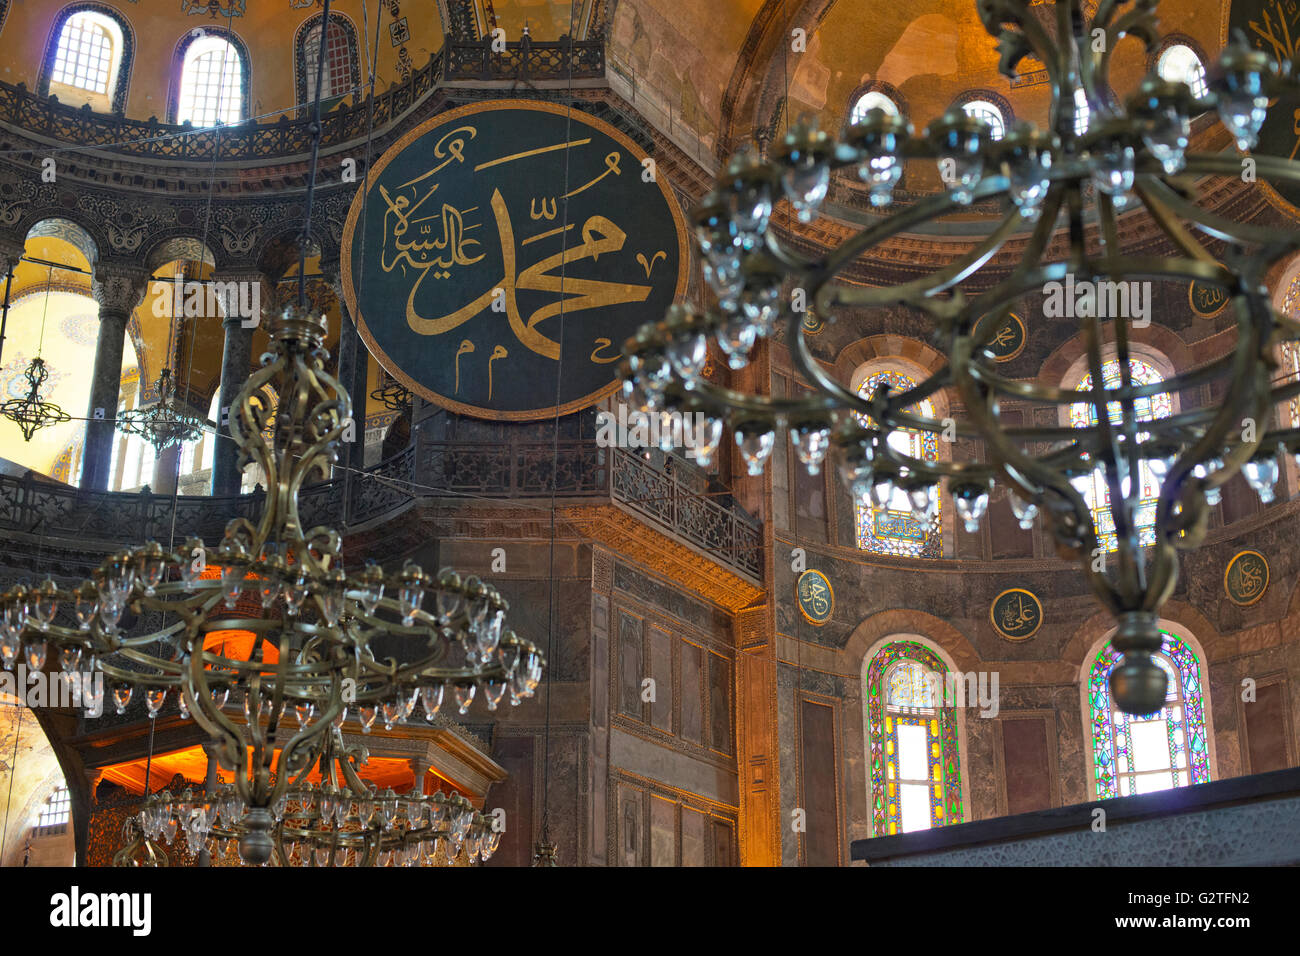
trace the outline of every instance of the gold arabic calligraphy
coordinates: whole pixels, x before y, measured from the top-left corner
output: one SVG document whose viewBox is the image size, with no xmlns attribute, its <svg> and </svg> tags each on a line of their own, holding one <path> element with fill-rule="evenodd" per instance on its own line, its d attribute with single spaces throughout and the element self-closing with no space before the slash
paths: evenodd
<svg viewBox="0 0 1300 956">
<path fill-rule="evenodd" d="M 1026 604 L 1022 595 L 1018 593 L 1014 595 L 1014 604 L 1009 598 L 1004 604 L 1001 611 L 1001 627 L 1005 631 L 1014 635 L 1032 627 L 1038 619 L 1038 610 L 1031 604 Z"/>
<path fill-rule="evenodd" d="M 434 200 L 440 184 L 426 181 L 448 165 L 467 163 L 466 146 L 478 133 L 473 126 L 461 126 L 442 137 L 432 150 L 435 158 L 443 160 L 437 167 L 391 190 L 380 184 L 378 191 L 385 205 L 380 266 L 385 273 L 409 269 L 418 274 L 411 286 L 405 306 L 405 321 L 417 335 L 441 335 L 488 311 L 504 312 L 511 333 L 523 348 L 551 360 L 560 359 L 561 344 L 543 330 L 545 321 L 559 315 L 646 301 L 654 286 L 577 277 L 567 267 L 584 260 L 596 263 L 601 256 L 622 251 L 628 235 L 615 221 L 604 215 L 591 215 L 580 225 L 580 242 L 531 262 L 522 260 L 521 247 L 574 228 L 572 224 L 517 241 L 511 211 L 499 187 L 492 190 L 489 216 L 502 252 L 503 270 L 498 280 L 485 282 L 480 294 L 455 310 L 436 316 L 421 314 L 420 295 L 425 280 L 431 275 L 437 280 L 450 278 L 456 270 L 475 265 L 486 257 L 483 240 L 472 235 L 484 225 L 477 215 L 480 206 L 463 207 Z M 563 196 L 530 198 L 529 221 L 554 221 L 560 200 L 582 193 L 608 176 L 621 174 L 619 152 L 604 156 L 604 172 Z M 579 139 L 491 159 L 473 166 L 476 171 L 563 149 L 578 149 L 592 140 Z M 549 294 L 552 299 L 526 315 L 521 311 L 517 294 L 524 291 Z M 489 399 L 491 394 L 492 363 L 510 355 L 504 345 L 494 344 L 487 362 Z M 467 338 L 455 355 L 455 387 L 460 390 L 460 357 L 476 351 Z M 589 360 L 602 365 L 614 359 L 596 354 L 610 342 L 597 338 Z"/>
</svg>

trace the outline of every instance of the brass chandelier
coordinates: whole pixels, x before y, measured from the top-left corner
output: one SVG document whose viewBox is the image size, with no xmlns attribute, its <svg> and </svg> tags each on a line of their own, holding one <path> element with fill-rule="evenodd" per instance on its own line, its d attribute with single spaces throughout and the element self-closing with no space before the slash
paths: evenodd
<svg viewBox="0 0 1300 956">
<path fill-rule="evenodd" d="M 876 109 L 836 139 L 804 122 L 791 129 L 770 160 L 747 147 L 736 154 L 691 219 L 717 307 L 706 313 L 681 305 L 627 342 L 622 370 L 627 401 L 644 412 L 704 412 L 715 448 L 727 421 L 750 474 L 762 474 L 780 428 L 788 430 L 797 458 L 814 474 L 835 447 L 841 476 L 858 502 L 884 504 L 898 489 L 908 493 L 915 517 L 931 515 L 942 478 L 968 530 L 978 530 L 994 479 L 1005 484 L 1021 523 L 1045 515 L 1061 555 L 1078 560 L 1092 590 L 1118 620 L 1113 646 L 1125 656 L 1110 678 L 1113 698 L 1126 713 L 1150 714 L 1165 700 L 1167 678 L 1151 657 L 1162 646 L 1157 614 L 1177 583 L 1178 550 L 1199 546 L 1222 485 L 1240 471 L 1265 502 L 1271 500 L 1281 454 L 1300 452 L 1300 429 L 1269 426 L 1274 406 L 1300 394 L 1300 382 L 1272 386 L 1275 346 L 1300 338 L 1300 327 L 1272 309 L 1264 278 L 1268 269 L 1300 247 L 1300 235 L 1231 221 L 1196 204 L 1200 177 L 1244 177 L 1241 155 L 1188 153 L 1192 117 L 1213 110 L 1244 154 L 1256 145 L 1271 98 L 1300 88 L 1293 63 L 1277 63 L 1234 34 L 1199 99 L 1187 84 L 1149 75 L 1122 107 L 1108 89 L 1109 56 L 1122 36 L 1136 36 L 1150 53 L 1157 43 L 1155 0 L 1103 0 L 1089 22 L 1078 0 L 1059 0 L 1041 22 L 1027 0 L 978 0 L 979 15 L 1001 51 L 1000 71 L 1009 77 L 1031 52 L 1047 69 L 1052 89 L 1049 131 L 1022 123 L 998 141 L 987 123 L 954 108 L 916 138 L 905 120 Z M 1133 381 L 1130 318 L 1079 314 L 1090 386 L 1076 391 L 999 375 L 988 347 L 1010 322 L 1010 309 L 1023 295 L 1063 281 L 1114 282 L 1123 279 L 1196 281 L 1224 291 L 1235 313 L 1236 343 L 1221 357 L 1152 385 Z M 858 396 L 825 372 L 808 347 L 799 312 L 782 305 L 799 288 L 820 318 L 833 318 L 836 308 L 906 305 L 923 314 L 947 365 L 914 387 Z M 860 230 L 826 255 L 805 257 L 784 243 L 769 225 L 782 195 L 803 221 L 817 214 L 836 169 L 849 168 L 867 185 L 873 206 L 889 206 L 906 159 L 936 159 L 947 189 Z M 960 258 L 920 279 L 878 289 L 836 282 L 847 266 L 885 241 L 978 200 L 1002 202 L 1002 218 Z M 780 399 L 728 390 L 702 378 L 711 336 L 734 368 L 744 367 L 755 340 L 774 333 L 784 317 L 793 363 L 815 391 L 810 397 Z M 983 440 L 983 460 L 923 461 L 890 437 L 900 430 Z M 1124 252 L 1119 241 L 1118 212 L 1141 206 L 1177 253 L 1167 258 Z M 1222 386 L 1216 403 L 1142 421 L 1134 406 L 1153 396 L 1209 384 Z M 1119 552 L 1108 561 L 1090 507 L 1075 482 L 1097 472 L 1105 481 Z M 1018 262 L 993 282 L 967 284 L 1015 234 L 1029 234 Z M 917 413 L 916 405 L 942 389 L 952 389 L 966 410 L 954 427 Z M 1249 163 L 1260 181 L 1300 182 L 1300 162 L 1252 154 Z M 1159 481 L 1153 543 L 1138 534 L 1142 471 Z M 1011 424 L 1001 418 L 1001 402 L 1052 410 L 1053 426 Z M 1066 413 L 1078 404 L 1088 406 L 1093 424 L 1071 428 Z M 1069 233 L 1063 256 L 1048 257 L 1049 243 L 1062 225 Z M 1119 387 L 1106 388 L 1102 364 L 1114 357 L 1120 371 Z M 1222 266 L 1193 233 L 1224 242 Z M 1077 121 L 1080 98 L 1087 100 L 1086 127 Z"/>
<path fill-rule="evenodd" d="M 343 567 L 341 535 L 329 527 L 303 528 L 298 507 L 298 491 L 309 478 L 327 478 L 351 412 L 349 396 L 324 368 L 326 319 L 292 305 L 270 324 L 271 350 L 236 398 L 230 426 L 244 465 L 255 461 L 267 476 L 269 489 L 258 523 L 240 517 L 229 522 L 222 543 L 212 550 L 195 537 L 175 552 L 152 542 L 109 556 L 92 579 L 73 589 L 47 579 L 38 589 L 19 586 L 0 598 L 6 663 L 24 646 L 29 662 L 57 647 L 62 668 L 70 673 L 92 666 L 111 683 L 111 699 L 120 714 L 139 693 L 154 718 L 175 690 L 184 716 L 191 716 L 212 737 L 219 766 L 234 772 L 233 795 L 239 799 L 239 852 L 245 862 L 261 864 L 272 856 L 278 808 L 291 798 L 301 805 L 303 781 L 318 763 L 337 778 L 338 729 L 352 706 L 367 731 L 380 714 L 389 725 L 410 715 L 419 700 L 430 721 L 451 698 L 463 714 L 480 691 L 492 710 L 508 696 L 513 705 L 534 694 L 545 663 L 538 648 L 503 627 L 508 604 L 493 587 L 446 569 L 435 577 L 409 561 L 399 572 L 387 573 L 373 563 L 350 575 Z M 144 634 L 130 635 L 120 626 L 126 609 L 166 622 Z M 245 591 L 261 599 L 262 616 L 250 618 L 234 613 Z M 362 803 L 370 794 L 355 775 L 344 771 L 346 798 Z M 251 651 L 240 655 L 224 639 L 231 630 L 252 633 Z M 268 386 L 279 398 L 273 423 L 262 393 Z M 242 697 L 242 718 L 227 705 L 233 691 Z M 362 857 L 373 862 L 383 841 L 371 841 Z M 378 658 L 372 646 L 379 640 L 389 656 Z"/>
<path fill-rule="evenodd" d="M 137 435 L 154 446 L 159 451 L 169 446 L 195 441 L 203 435 L 205 424 L 203 420 L 185 410 L 176 397 L 170 368 L 162 368 L 157 384 L 158 397 L 155 402 L 122 412 L 117 416 L 116 427 L 121 433 Z"/>
</svg>

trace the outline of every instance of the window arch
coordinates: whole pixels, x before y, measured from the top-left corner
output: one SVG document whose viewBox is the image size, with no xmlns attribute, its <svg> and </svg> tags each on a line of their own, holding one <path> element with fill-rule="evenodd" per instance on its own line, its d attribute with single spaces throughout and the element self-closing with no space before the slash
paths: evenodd
<svg viewBox="0 0 1300 956">
<path fill-rule="evenodd" d="M 1205 68 L 1199 56 L 1189 45 L 1179 43 L 1169 46 L 1157 58 L 1156 71 L 1161 78 L 1169 82 L 1185 82 L 1191 89 L 1194 96 L 1204 98 L 1208 93 Z"/>
<path fill-rule="evenodd" d="M 963 806 L 956 707 L 945 707 L 942 689 L 948 681 L 948 667 L 933 650 L 914 639 L 888 640 L 869 660 L 864 670 L 867 745 L 870 765 L 871 835 L 889 835 L 963 822 Z"/>
<path fill-rule="evenodd" d="M 855 537 L 859 548 L 877 553 L 910 557 L 938 557 L 941 552 L 941 517 L 942 499 L 940 488 L 937 483 L 929 488 L 931 507 L 928 513 L 915 514 L 908 492 L 896 487 L 883 507 L 870 500 L 855 502 Z M 891 432 L 890 443 L 895 449 L 912 458 L 928 461 L 938 461 L 938 441 L 935 433 L 900 429 Z M 883 384 L 887 384 L 895 391 L 905 391 L 917 385 L 913 379 L 899 371 L 888 369 L 868 374 L 858 388 L 858 394 L 868 398 Z M 932 400 L 926 399 L 908 410 L 926 418 L 937 418 Z"/>
<path fill-rule="evenodd" d="M 1211 780 L 1211 761 L 1204 673 L 1199 659 L 1188 643 L 1172 632 L 1162 628 L 1163 644 L 1155 659 L 1170 681 L 1164 705 L 1153 714 L 1137 716 L 1120 713 L 1110 699 L 1109 674 L 1122 657 L 1107 638 L 1093 658 L 1089 667 L 1085 706 L 1091 719 L 1095 791 L 1098 799 L 1146 793 L 1203 783 Z"/>
<path fill-rule="evenodd" d="M 962 111 L 968 115 L 984 121 L 992 128 L 992 138 L 999 141 L 1006 133 L 1006 119 L 1001 108 L 988 100 L 974 99 L 961 104 Z"/>
<path fill-rule="evenodd" d="M 134 50 L 134 36 L 130 25 L 117 10 L 103 3 L 90 2 L 73 4 L 63 9 L 55 18 L 47 42 L 37 86 L 40 95 L 68 93 L 87 95 L 92 108 L 97 105 L 95 98 L 102 97 L 98 105 L 114 112 L 124 112 Z"/>
<path fill-rule="evenodd" d="M 873 109 L 879 109 L 893 117 L 901 117 L 901 110 L 896 102 L 883 92 L 874 89 L 861 94 L 854 103 L 850 115 L 850 125 L 856 124 L 861 122 L 869 111 Z"/>
<path fill-rule="evenodd" d="M 190 122 L 197 127 L 215 126 L 218 122 L 228 125 L 241 122 L 249 116 L 249 56 L 243 44 L 233 33 L 209 33 L 205 35 L 187 34 L 177 46 L 173 72 L 174 80 L 168 114 L 174 123 Z"/>
<path fill-rule="evenodd" d="M 1072 483 L 1085 499 L 1092 513 L 1098 544 L 1107 552 L 1116 551 L 1118 547 L 1115 525 L 1110 505 L 1108 484 L 1104 469 L 1099 466 L 1090 474 L 1072 479 Z M 1136 519 L 1140 545 L 1147 546 L 1155 543 L 1154 529 L 1160 482 L 1147 460 L 1141 460 L 1139 467 L 1141 490 Z M 1171 393 L 1164 392 L 1133 400 L 1137 421 L 1146 421 L 1167 417 L 1173 413 L 1173 398 Z M 1160 371 L 1139 358 L 1129 358 L 1130 376 L 1134 385 L 1154 384 L 1164 381 Z M 1079 403 L 1069 407 L 1069 422 L 1072 427 L 1086 427 L 1098 424 L 1094 406 L 1089 403 Z M 1118 359 L 1111 359 L 1102 365 L 1103 388 L 1109 390 L 1121 387 L 1121 369 Z M 1107 402 L 1108 415 L 1112 424 L 1118 424 L 1122 416 L 1120 402 Z M 1084 376 L 1076 388 L 1081 391 L 1092 390 L 1092 378 L 1090 373 Z"/>
<path fill-rule="evenodd" d="M 327 100 L 345 95 L 360 85 L 360 72 L 356 29 L 350 20 L 332 11 L 330 20 L 323 85 L 322 99 Z M 320 43 L 321 15 L 305 20 L 298 29 L 295 39 L 295 55 L 297 98 L 299 105 L 310 104 L 314 98 Z"/>
</svg>

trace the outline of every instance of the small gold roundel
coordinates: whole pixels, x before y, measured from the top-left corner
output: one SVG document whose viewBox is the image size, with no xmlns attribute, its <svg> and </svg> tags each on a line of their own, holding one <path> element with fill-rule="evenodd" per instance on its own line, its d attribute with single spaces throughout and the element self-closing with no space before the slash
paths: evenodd
<svg viewBox="0 0 1300 956">
<path fill-rule="evenodd" d="M 1004 591 L 995 598 L 990 607 L 990 621 L 999 634 L 1008 640 L 1021 641 L 1032 637 L 1040 628 L 1043 617 L 1043 609 L 1040 601 L 1032 592 L 1019 588 L 1011 588 Z"/>
</svg>

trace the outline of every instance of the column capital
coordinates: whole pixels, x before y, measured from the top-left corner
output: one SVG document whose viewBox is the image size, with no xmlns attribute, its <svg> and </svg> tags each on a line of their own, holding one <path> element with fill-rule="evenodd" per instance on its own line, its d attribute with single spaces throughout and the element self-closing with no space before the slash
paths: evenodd
<svg viewBox="0 0 1300 956">
<path fill-rule="evenodd" d="M 92 292 L 102 311 L 129 316 L 143 300 L 149 281 L 149 273 L 145 270 L 130 266 L 102 263 L 98 263 L 93 268 Z"/>
<path fill-rule="evenodd" d="M 25 243 L 0 236 L 0 280 L 9 274 L 10 269 L 15 269 L 25 250 Z"/>
</svg>

